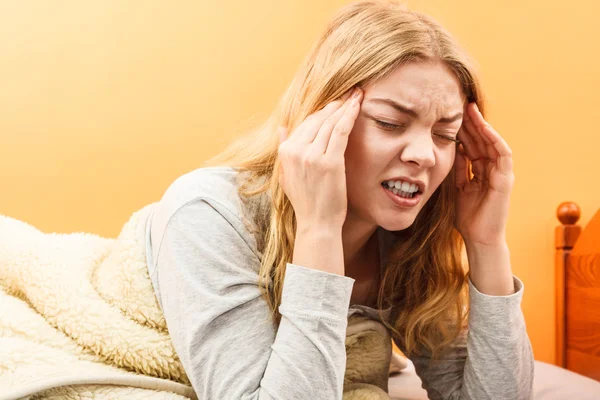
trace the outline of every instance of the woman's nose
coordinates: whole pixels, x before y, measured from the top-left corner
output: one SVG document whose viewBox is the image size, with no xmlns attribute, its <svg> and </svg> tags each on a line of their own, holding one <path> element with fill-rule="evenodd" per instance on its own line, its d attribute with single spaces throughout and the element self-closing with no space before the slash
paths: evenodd
<svg viewBox="0 0 600 400">
<path fill-rule="evenodd" d="M 421 134 L 417 135 L 413 135 L 409 140 L 400 153 L 400 158 L 403 162 L 416 164 L 423 168 L 430 168 L 434 166 L 436 162 L 435 159 L 433 137 L 429 134 Z"/>
</svg>

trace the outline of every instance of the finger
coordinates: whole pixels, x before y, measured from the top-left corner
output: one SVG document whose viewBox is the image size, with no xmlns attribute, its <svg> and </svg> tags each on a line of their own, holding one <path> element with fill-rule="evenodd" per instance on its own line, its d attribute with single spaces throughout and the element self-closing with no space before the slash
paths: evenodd
<svg viewBox="0 0 600 400">
<path fill-rule="evenodd" d="M 492 126 L 486 123 L 480 127 L 481 133 L 482 138 L 488 142 L 500 156 L 505 156 L 512 155 L 512 152 L 510 148 L 507 143 Z"/>
<path fill-rule="evenodd" d="M 504 174 L 512 173 L 513 166 L 512 155 L 512 151 L 504 139 L 490 126 L 485 129 L 485 134 L 490 141 L 495 150 L 498 154 L 495 162 L 498 167 L 500 172 Z"/>
<path fill-rule="evenodd" d="M 280 185 L 282 186 L 286 185 L 284 183 L 284 172 L 283 167 L 281 163 L 282 162 L 278 162 L 278 169 L 279 173 L 278 180 Z"/>
<path fill-rule="evenodd" d="M 482 137 L 484 141 L 486 150 L 487 157 L 491 160 L 496 160 L 499 156 L 499 154 L 495 147 L 489 140 L 485 134 Z"/>
<path fill-rule="evenodd" d="M 480 128 L 474 125 L 472 121 L 468 121 L 466 124 L 471 138 L 477 138 L 477 142 L 476 146 L 478 154 L 478 158 L 482 158 L 486 157 L 493 160 L 493 159 L 497 158 L 498 155 L 494 148 L 490 144 L 488 140 L 482 136 Z"/>
<path fill-rule="evenodd" d="M 477 127 L 469 117 L 468 110 L 473 107 L 468 104 L 467 111 L 463 119 L 464 134 L 468 137 L 468 141 L 472 148 L 467 153 L 472 154 L 475 156 L 470 160 L 486 157 L 488 156 L 486 151 L 485 144 L 481 138 Z"/>
<path fill-rule="evenodd" d="M 340 98 L 341 100 L 345 102 L 347 100 L 348 100 L 354 91 L 355 89 L 354 85 L 353 87 L 346 91 Z"/>
<path fill-rule="evenodd" d="M 280 144 L 284 142 L 287 138 L 288 131 L 287 128 L 283 127 L 284 126 L 279 126 L 277 130 L 278 130 L 279 142 Z"/>
<path fill-rule="evenodd" d="M 497 151 L 485 133 L 485 130 L 491 126 L 484 118 L 482 114 L 480 113 L 476 103 L 473 103 L 473 105 L 467 112 L 467 119 L 469 120 L 468 124 L 472 127 L 473 131 L 472 132 L 476 133 L 479 141 L 483 144 L 486 156 L 494 161 L 499 155 Z"/>
<path fill-rule="evenodd" d="M 357 89 L 357 90 L 350 99 L 350 103 L 346 109 L 343 115 L 335 126 L 330 134 L 325 154 L 331 157 L 343 157 L 348 141 L 349 136 L 354 126 L 354 123 L 358 115 L 363 94 L 363 90 Z"/>
<path fill-rule="evenodd" d="M 486 166 L 487 165 L 489 160 L 486 158 L 480 158 L 480 159 L 473 161 L 471 164 L 473 175 L 478 181 L 482 182 L 487 181 Z"/>
<path fill-rule="evenodd" d="M 454 164 L 455 182 L 457 188 L 461 188 L 465 186 L 469 182 L 470 178 L 468 168 L 468 160 L 463 148 L 460 146 L 458 146 Z"/>
<path fill-rule="evenodd" d="M 465 156 L 467 160 L 466 171 L 466 176 L 467 182 L 470 182 L 476 171 L 480 174 L 480 169 L 475 167 L 475 163 L 480 161 L 485 158 L 479 153 L 478 147 L 473 143 L 471 136 L 466 132 L 467 128 L 464 124 L 464 119 L 463 124 L 460 129 L 457 136 L 461 142 L 461 146 L 459 146 L 459 150 L 463 156 Z M 478 178 L 479 180 L 480 176 L 479 174 Z"/>
<path fill-rule="evenodd" d="M 290 141 L 296 144 L 307 144 L 313 141 L 318 129 L 322 124 L 324 120 L 340 108 L 343 102 L 339 99 L 329 103 L 324 107 L 305 118 L 299 126 L 294 131 Z"/>
<path fill-rule="evenodd" d="M 462 154 L 467 158 L 466 175 L 467 182 L 471 181 L 472 177 L 476 175 L 478 179 L 482 179 L 481 174 L 481 168 L 479 168 L 479 164 L 485 159 L 485 156 L 480 154 L 478 149 L 476 145 L 474 144 L 470 135 L 465 132 L 467 128 L 463 125 L 459 131 L 458 137 L 462 145 L 461 150 Z"/>
<path fill-rule="evenodd" d="M 277 129 L 279 140 L 280 146 L 287 138 L 288 129 L 279 125 Z M 283 185 L 283 167 L 279 159 L 275 162 L 279 165 L 277 166 L 279 173 L 279 179 L 280 185 Z"/>
<path fill-rule="evenodd" d="M 347 102 L 341 107 L 333 114 L 324 121 L 317 134 L 311 146 L 314 151 L 320 154 L 324 154 L 325 153 L 333 130 L 347 110 L 350 103 L 351 102 Z"/>
<path fill-rule="evenodd" d="M 486 122 L 476 106 L 475 106 L 472 112 L 480 125 L 481 135 L 489 142 L 489 146 L 492 147 L 497 155 L 497 160 L 496 162 L 501 172 L 506 173 L 512 172 L 512 150 L 504 139 Z"/>
<path fill-rule="evenodd" d="M 460 141 L 463 146 L 463 151 L 469 160 L 474 160 L 480 157 L 476 146 L 473 142 L 470 136 L 466 131 L 466 127 L 463 120 L 463 124 L 459 130 L 457 137 Z"/>
<path fill-rule="evenodd" d="M 338 99 L 331 102 L 321 109 L 308 116 L 299 126 L 293 136 L 295 136 L 294 143 L 303 143 L 305 144 L 312 143 L 317 134 L 318 130 L 325 120 L 342 107 L 350 96 L 353 91 L 353 87 Z"/>
<path fill-rule="evenodd" d="M 479 136 L 478 136 L 484 144 L 485 150 L 487 157 L 493 160 L 497 158 L 499 154 L 487 136 L 484 132 L 485 128 L 490 126 L 484 119 L 484 125 L 477 125 L 470 119 L 469 123 L 477 132 Z M 484 117 L 480 114 L 481 120 Z"/>
</svg>

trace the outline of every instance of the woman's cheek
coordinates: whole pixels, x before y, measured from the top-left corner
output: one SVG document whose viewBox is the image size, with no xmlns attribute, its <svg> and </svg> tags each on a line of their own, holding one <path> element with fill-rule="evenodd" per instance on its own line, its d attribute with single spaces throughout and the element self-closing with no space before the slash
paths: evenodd
<svg viewBox="0 0 600 400">
<path fill-rule="evenodd" d="M 453 167 L 456 154 L 455 150 L 453 148 L 452 150 L 444 154 L 441 158 L 440 167 L 440 171 L 442 176 L 440 182 L 447 177 L 450 172 L 452 171 L 452 167 Z"/>
</svg>

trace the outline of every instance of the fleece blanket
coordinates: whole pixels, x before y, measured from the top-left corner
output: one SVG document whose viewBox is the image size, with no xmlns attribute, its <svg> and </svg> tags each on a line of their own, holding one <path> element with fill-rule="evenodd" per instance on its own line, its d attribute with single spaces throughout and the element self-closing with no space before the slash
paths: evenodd
<svg viewBox="0 0 600 400">
<path fill-rule="evenodd" d="M 132 214 L 117 238 L 105 238 L 89 233 L 44 233 L 22 221 L 0 215 L 0 400 L 54 398 L 79 400 L 86 399 L 102 400 L 115 398 L 162 400 L 197 399 L 169 337 L 166 323 L 155 296 L 145 261 L 145 249 L 143 241 L 146 218 L 151 208 L 151 204 Z M 389 399 L 387 392 L 388 375 L 403 368 L 407 364 L 402 357 L 392 354 L 390 337 L 384 325 L 363 316 L 351 316 L 346 338 L 347 364 L 344 385 L 344 400 Z"/>
</svg>

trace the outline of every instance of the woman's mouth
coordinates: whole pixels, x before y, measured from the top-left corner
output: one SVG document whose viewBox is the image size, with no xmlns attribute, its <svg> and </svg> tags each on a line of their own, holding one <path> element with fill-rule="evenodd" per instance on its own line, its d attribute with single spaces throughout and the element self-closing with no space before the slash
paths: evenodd
<svg viewBox="0 0 600 400">
<path fill-rule="evenodd" d="M 412 198 L 421 193 L 417 185 L 413 183 L 405 182 L 398 180 L 391 180 L 389 181 L 384 181 L 381 185 L 387 190 L 403 198 Z"/>
<path fill-rule="evenodd" d="M 397 181 L 384 181 L 381 185 L 383 190 L 384 190 L 389 198 L 397 205 L 401 207 L 415 207 L 420 201 L 421 195 L 422 193 L 416 184 L 411 184 L 407 182 Z"/>
</svg>

